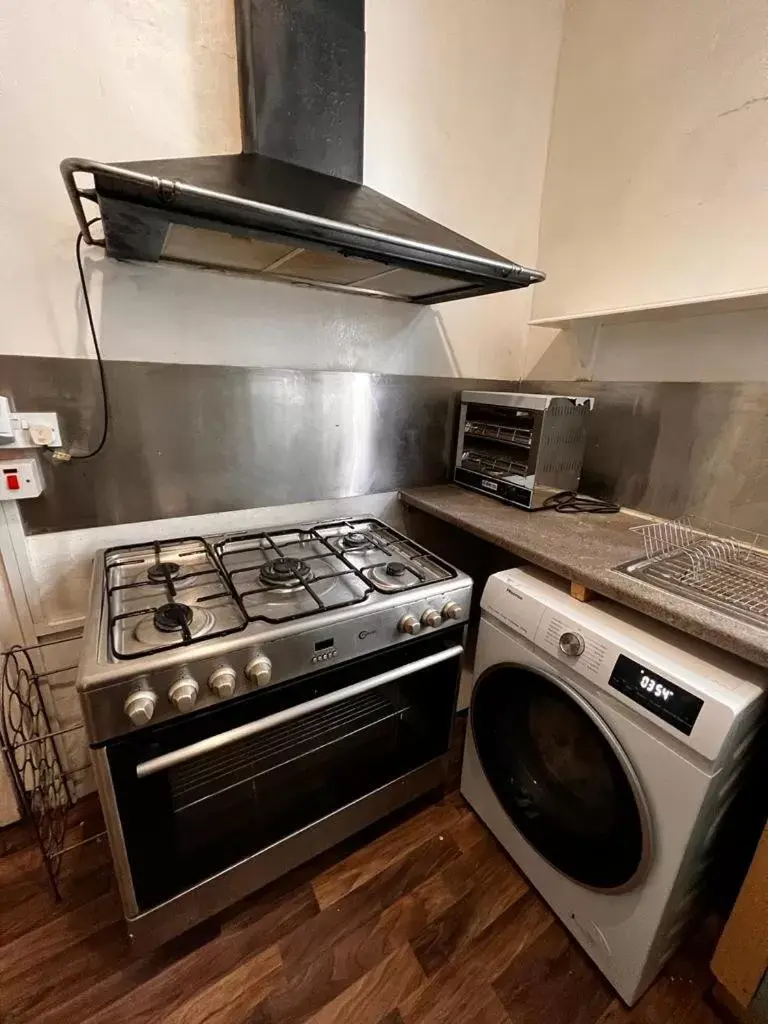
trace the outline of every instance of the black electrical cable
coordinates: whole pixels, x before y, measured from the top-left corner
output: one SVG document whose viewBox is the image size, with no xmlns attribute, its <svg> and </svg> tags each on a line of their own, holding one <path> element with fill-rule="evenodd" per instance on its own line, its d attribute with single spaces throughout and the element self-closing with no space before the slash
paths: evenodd
<svg viewBox="0 0 768 1024">
<path fill-rule="evenodd" d="M 612 514 L 620 512 L 620 504 L 579 494 L 574 491 L 563 491 L 548 497 L 541 506 L 530 510 L 536 512 L 551 510 L 568 514 L 586 513 L 605 514 Z"/>
<path fill-rule="evenodd" d="M 103 419 L 101 436 L 97 445 L 89 452 L 65 452 L 61 450 L 49 449 L 57 461 L 83 460 L 92 458 L 101 452 L 106 442 L 109 433 L 110 421 L 108 393 L 105 372 L 91 305 L 83 266 L 81 250 L 84 235 L 81 230 L 77 236 L 75 248 L 76 259 L 87 317 L 97 361 L 101 390 Z M 102 218 L 97 217 L 87 221 L 88 228 Z"/>
</svg>

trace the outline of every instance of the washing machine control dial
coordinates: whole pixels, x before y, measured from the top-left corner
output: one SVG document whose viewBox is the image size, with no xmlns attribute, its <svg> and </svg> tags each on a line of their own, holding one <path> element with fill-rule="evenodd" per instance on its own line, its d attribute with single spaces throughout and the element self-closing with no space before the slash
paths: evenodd
<svg viewBox="0 0 768 1024">
<path fill-rule="evenodd" d="M 565 631 L 559 638 L 558 645 L 561 652 L 567 656 L 572 657 L 578 657 L 585 651 L 585 643 L 584 639 L 579 633 L 571 631 Z"/>
</svg>

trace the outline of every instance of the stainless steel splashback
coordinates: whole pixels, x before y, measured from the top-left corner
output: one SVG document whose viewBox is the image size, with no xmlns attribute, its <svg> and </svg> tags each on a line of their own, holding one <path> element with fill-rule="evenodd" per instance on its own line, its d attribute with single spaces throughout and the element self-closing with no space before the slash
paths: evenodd
<svg viewBox="0 0 768 1024">
<path fill-rule="evenodd" d="M 489 381 L 328 371 L 305 371 L 110 361 L 105 363 L 111 406 L 111 432 L 104 452 L 92 460 L 55 466 L 45 462 L 45 494 L 39 499 L 20 503 L 26 531 L 38 533 L 380 492 L 446 480 L 453 458 L 459 397 L 462 387 L 488 387 Z M 11 394 L 17 406 L 31 411 L 54 408 L 62 414 L 66 442 L 84 447 L 100 432 L 99 388 L 92 360 L 0 356 L 2 391 Z"/>
<path fill-rule="evenodd" d="M 672 517 L 688 513 L 757 532 L 768 532 L 768 383 L 547 382 L 522 381 L 519 390 L 539 393 L 566 388 L 569 394 L 595 396 L 595 407 L 588 420 L 588 436 L 580 488 L 584 493 L 607 498 L 658 516 Z"/>
<path fill-rule="evenodd" d="M 110 361 L 106 365 L 112 408 L 112 432 L 105 451 L 92 461 L 64 466 L 45 465 L 46 490 L 42 498 L 20 503 L 27 532 L 37 533 L 354 495 L 441 482 L 450 479 L 462 389 L 594 395 L 580 488 L 587 494 L 607 497 L 658 516 L 672 517 L 686 512 L 760 532 L 768 532 L 768 384 L 498 381 L 329 371 L 304 371 Z M 67 442 L 87 446 L 98 434 L 100 424 L 95 363 L 88 360 L 0 355 L 0 391 L 11 394 L 18 408 L 60 411 Z"/>
</svg>

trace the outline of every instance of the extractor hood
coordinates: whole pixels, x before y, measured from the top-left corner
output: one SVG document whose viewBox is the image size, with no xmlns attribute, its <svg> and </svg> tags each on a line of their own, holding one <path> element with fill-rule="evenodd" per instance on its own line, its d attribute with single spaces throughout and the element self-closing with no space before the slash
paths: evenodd
<svg viewBox="0 0 768 1024">
<path fill-rule="evenodd" d="M 109 164 L 71 158 L 60 165 L 85 241 L 105 246 L 107 254 L 119 259 L 180 262 L 427 304 L 521 287 L 543 280 L 545 274 L 514 263 L 361 184 L 362 168 L 364 54 L 364 0 L 235 0 L 244 150 L 243 154 Z M 97 201 L 103 228 L 103 242 L 92 236 L 82 200 Z M 93 175 L 93 188 L 85 188 L 75 177 L 81 171 Z"/>
</svg>

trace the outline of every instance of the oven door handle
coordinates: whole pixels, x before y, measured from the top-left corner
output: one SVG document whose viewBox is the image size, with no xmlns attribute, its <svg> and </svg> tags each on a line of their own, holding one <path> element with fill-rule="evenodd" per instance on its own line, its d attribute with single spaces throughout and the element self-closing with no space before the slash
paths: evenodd
<svg viewBox="0 0 768 1024">
<path fill-rule="evenodd" d="M 324 695 L 257 720 L 137 764 L 136 773 L 138 778 L 144 778 L 184 763 L 238 741 L 292 721 L 312 712 L 331 706 L 344 700 L 375 689 L 457 657 L 463 653 L 463 646 L 457 645 L 418 660 L 369 678 L 340 690 Z"/>
</svg>

